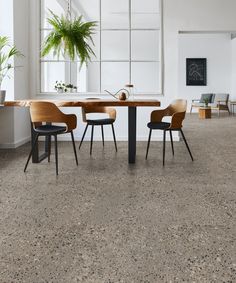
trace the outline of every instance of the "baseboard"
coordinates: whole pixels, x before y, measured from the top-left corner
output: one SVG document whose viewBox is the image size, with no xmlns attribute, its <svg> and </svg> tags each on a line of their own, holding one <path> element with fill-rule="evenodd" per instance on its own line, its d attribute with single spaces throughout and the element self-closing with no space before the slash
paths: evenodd
<svg viewBox="0 0 236 283">
<path fill-rule="evenodd" d="M 58 140 L 61 141 L 71 141 L 71 139 L 70 135 L 66 136 L 58 136 Z M 152 137 L 152 141 L 163 141 L 163 135 L 158 136 Z M 138 136 L 137 139 L 137 141 L 146 141 L 148 140 L 148 136 Z M 117 137 L 117 141 L 128 141 L 128 137 L 127 136 L 123 136 L 121 137 Z M 113 141 L 113 137 L 111 136 L 107 136 L 105 140 L 106 141 Z M 174 136 L 173 134 L 173 141 L 180 141 L 180 140 L 179 136 Z M 75 136 L 75 141 L 81 141 L 81 136 Z M 101 141 L 101 137 L 94 137 L 94 141 Z M 83 140 L 85 141 L 90 141 L 90 137 L 88 137 Z M 166 141 L 170 141 L 170 137 L 166 136 Z"/>
<path fill-rule="evenodd" d="M 0 144 L 0 149 L 15 149 L 21 146 L 30 141 L 31 137 L 26 137 L 28 138 L 21 139 L 14 143 L 8 143 Z M 58 141 L 71 141 L 71 139 L 70 135 L 64 136 L 58 136 Z M 138 136 L 137 139 L 138 143 L 139 141 L 143 141 L 147 142 L 148 137 L 146 136 Z M 152 141 L 163 141 L 163 137 L 161 134 L 160 136 L 156 136 L 152 138 Z M 128 141 L 128 137 L 126 136 L 121 137 L 117 138 L 117 141 Z M 107 136 L 109 137 L 106 137 L 105 141 L 113 141 L 113 137 L 111 136 Z M 180 140 L 179 136 L 173 136 L 173 141 L 180 141 Z M 75 141 L 81 141 L 81 136 L 75 136 Z M 94 137 L 94 141 L 101 141 L 101 137 Z M 167 134 L 166 141 L 170 141 L 170 136 L 169 138 Z M 84 141 L 90 141 L 90 138 L 85 138 Z M 43 136 L 40 140 L 44 140 Z"/>
<path fill-rule="evenodd" d="M 17 141 L 13 143 L 8 143 L 0 144 L 0 149 L 15 149 L 23 145 L 31 140 L 31 137 L 28 137 Z"/>
</svg>

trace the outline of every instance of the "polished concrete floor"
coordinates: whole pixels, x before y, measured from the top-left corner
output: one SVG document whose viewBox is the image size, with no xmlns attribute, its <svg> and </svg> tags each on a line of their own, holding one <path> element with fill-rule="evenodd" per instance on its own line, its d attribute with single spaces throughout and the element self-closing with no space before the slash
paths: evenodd
<svg viewBox="0 0 236 283">
<path fill-rule="evenodd" d="M 127 165 L 127 146 L 125 142 L 118 143 L 118 154 L 114 153 L 114 143 L 106 143 L 104 151 L 100 142 L 95 143 L 93 156 L 89 158 L 89 144 L 84 144 L 79 154 L 79 167 L 75 166 L 71 143 L 59 143 L 59 176 L 55 177 L 55 166 L 53 156 L 52 163 L 30 164 L 27 173 L 23 174 L 23 168 L 29 149 L 29 144 L 15 150 L 0 150 L 0 283 L 18 282 L 23 283 L 93 283 L 114 283 L 119 282 L 132 283 L 187 282 L 236 282 L 236 129 L 236 116 L 231 118 L 223 114 L 220 119 L 215 116 L 210 120 L 199 120 L 196 115 L 188 116 L 185 122 L 184 129 L 195 159 L 193 164 L 182 141 L 175 143 L 176 156 L 172 158 L 169 142 L 167 146 L 166 167 L 162 168 L 162 144 L 156 141 L 151 144 L 149 159 L 145 161 L 146 143 L 138 143 L 136 165 L 131 166 Z"/>
</svg>

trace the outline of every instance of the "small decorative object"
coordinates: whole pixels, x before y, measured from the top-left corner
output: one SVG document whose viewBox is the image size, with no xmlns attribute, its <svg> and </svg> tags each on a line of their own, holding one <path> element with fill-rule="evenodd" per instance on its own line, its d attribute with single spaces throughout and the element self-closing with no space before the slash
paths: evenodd
<svg viewBox="0 0 236 283">
<path fill-rule="evenodd" d="M 67 86 L 66 84 L 66 88 L 70 94 L 71 93 L 73 92 L 73 88 L 74 88 L 73 84 L 68 84 Z"/>
<path fill-rule="evenodd" d="M 128 90 L 126 89 L 122 89 L 118 90 L 115 94 L 113 94 L 107 90 L 104 91 L 106 92 L 115 98 L 119 100 L 123 100 L 123 101 L 128 99 L 130 95 Z"/>
<path fill-rule="evenodd" d="M 67 90 L 65 83 L 63 83 L 60 81 L 61 82 L 56 81 L 55 88 L 54 86 L 55 90 L 59 93 L 63 93 L 68 91 Z"/>
<path fill-rule="evenodd" d="M 207 68 L 206 70 L 207 63 L 207 59 L 205 58 L 187 58 L 186 61 L 186 85 L 191 86 L 206 86 L 207 84 Z"/>
<path fill-rule="evenodd" d="M 72 84 L 66 84 L 61 81 L 60 82 L 56 81 L 56 83 L 54 87 L 57 92 L 59 93 L 63 93 L 70 92 L 68 93 L 77 92 L 77 87 Z"/>
<path fill-rule="evenodd" d="M 209 98 L 206 98 L 204 99 L 205 107 L 208 107 L 209 102 Z"/>
<path fill-rule="evenodd" d="M 9 38 L 4 36 L 0 36 L 0 104 L 4 104 L 6 95 L 6 90 L 1 90 L 1 86 L 4 79 L 6 77 L 10 78 L 9 73 L 10 70 L 16 68 L 10 62 L 12 58 L 16 57 L 23 56 L 16 48 L 14 45 L 12 47 L 10 44 Z"/>
<path fill-rule="evenodd" d="M 65 17 L 64 15 L 59 16 L 55 14 L 50 10 L 49 11 L 51 14 L 51 18 L 47 18 L 48 22 L 52 28 L 52 31 L 48 35 L 45 40 L 43 45 L 42 56 L 43 57 L 47 55 L 53 50 L 53 55 L 58 57 L 58 59 L 61 54 L 64 57 L 68 56 L 73 61 L 75 60 L 77 55 L 80 59 L 80 66 L 91 61 L 91 55 L 95 55 L 90 45 L 89 46 L 90 41 L 94 46 L 94 43 L 92 37 L 95 31 L 95 27 L 97 26 L 97 22 L 82 22 L 82 16 L 76 17 L 72 19 L 70 11 L 70 1 L 68 0 L 68 11 Z"/>
<path fill-rule="evenodd" d="M 129 92 L 129 93 L 132 98 L 133 101 L 134 99 L 134 85 L 132 84 L 126 84 L 125 87 Z"/>
</svg>

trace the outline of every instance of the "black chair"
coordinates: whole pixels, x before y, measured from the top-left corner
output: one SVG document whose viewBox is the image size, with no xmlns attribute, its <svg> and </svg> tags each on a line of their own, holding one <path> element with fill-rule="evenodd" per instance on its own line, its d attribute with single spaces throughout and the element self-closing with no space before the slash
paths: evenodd
<svg viewBox="0 0 236 283">
<path fill-rule="evenodd" d="M 148 142 L 147 146 L 146 157 L 147 160 L 149 150 L 150 142 L 151 138 L 152 130 L 161 130 L 164 132 L 163 137 L 163 167 L 165 164 L 165 148 L 166 136 L 166 132 L 169 131 L 170 135 L 172 151 L 173 156 L 174 154 L 174 147 L 173 142 L 172 131 L 179 131 L 181 134 L 188 151 L 193 162 L 193 157 L 185 137 L 183 132 L 182 129 L 182 123 L 185 117 L 187 105 L 187 101 L 185 100 L 179 99 L 177 100 L 176 100 L 165 109 L 161 110 L 156 110 L 151 113 L 151 122 L 149 122 L 147 126 L 150 129 Z M 172 116 L 171 121 L 170 123 L 164 122 L 162 122 L 162 118 L 166 116 Z"/>
<path fill-rule="evenodd" d="M 35 139 L 33 142 L 31 150 L 24 169 L 25 173 L 32 154 L 38 140 L 39 136 L 44 136 L 48 138 L 48 162 L 50 162 L 51 144 L 51 136 L 54 136 L 55 142 L 55 149 L 56 169 L 56 173 L 58 176 L 58 158 L 57 139 L 57 135 L 62 134 L 71 133 L 72 142 L 77 166 L 78 166 L 78 162 L 73 132 L 77 125 L 77 119 L 76 115 L 72 114 L 65 114 L 59 110 L 59 109 L 55 104 L 48 102 L 33 102 L 30 106 L 30 111 L 32 126 L 32 132 L 33 130 L 35 135 Z M 53 125 L 50 123 L 62 123 L 66 126 Z"/>
<path fill-rule="evenodd" d="M 108 107 L 105 107 L 90 106 L 86 107 L 82 107 L 82 115 L 83 121 L 87 124 L 84 131 L 79 147 L 79 150 L 81 147 L 84 139 L 89 125 L 90 126 L 92 127 L 91 135 L 90 148 L 90 155 L 92 155 L 94 128 L 96 126 L 101 126 L 102 138 L 103 146 L 104 148 L 104 130 L 103 126 L 106 125 L 111 125 L 113 136 L 115 147 L 116 153 L 117 151 L 117 144 L 116 140 L 114 127 L 113 123 L 115 122 L 116 118 L 116 110 L 112 108 Z M 108 114 L 109 117 L 104 119 L 87 119 L 87 114 L 91 114 L 92 113 L 104 113 Z"/>
</svg>

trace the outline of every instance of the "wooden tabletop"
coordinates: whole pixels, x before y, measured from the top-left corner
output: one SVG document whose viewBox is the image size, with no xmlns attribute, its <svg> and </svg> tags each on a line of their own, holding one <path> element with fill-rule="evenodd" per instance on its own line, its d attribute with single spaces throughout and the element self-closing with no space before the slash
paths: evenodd
<svg viewBox="0 0 236 283">
<path fill-rule="evenodd" d="M 32 102 L 43 101 L 51 102 L 58 106 L 59 107 L 73 107 L 94 106 L 115 106 L 120 107 L 129 106 L 133 107 L 144 106 L 150 107 L 148 106 L 161 106 L 160 101 L 153 99 L 139 99 L 122 101 L 113 99 L 114 100 L 102 99 L 94 99 L 66 100 L 53 100 L 41 99 L 39 100 L 33 99 L 29 100 L 21 100 L 9 101 L 5 101 L 4 106 L 28 107 L 29 107 Z"/>
</svg>

